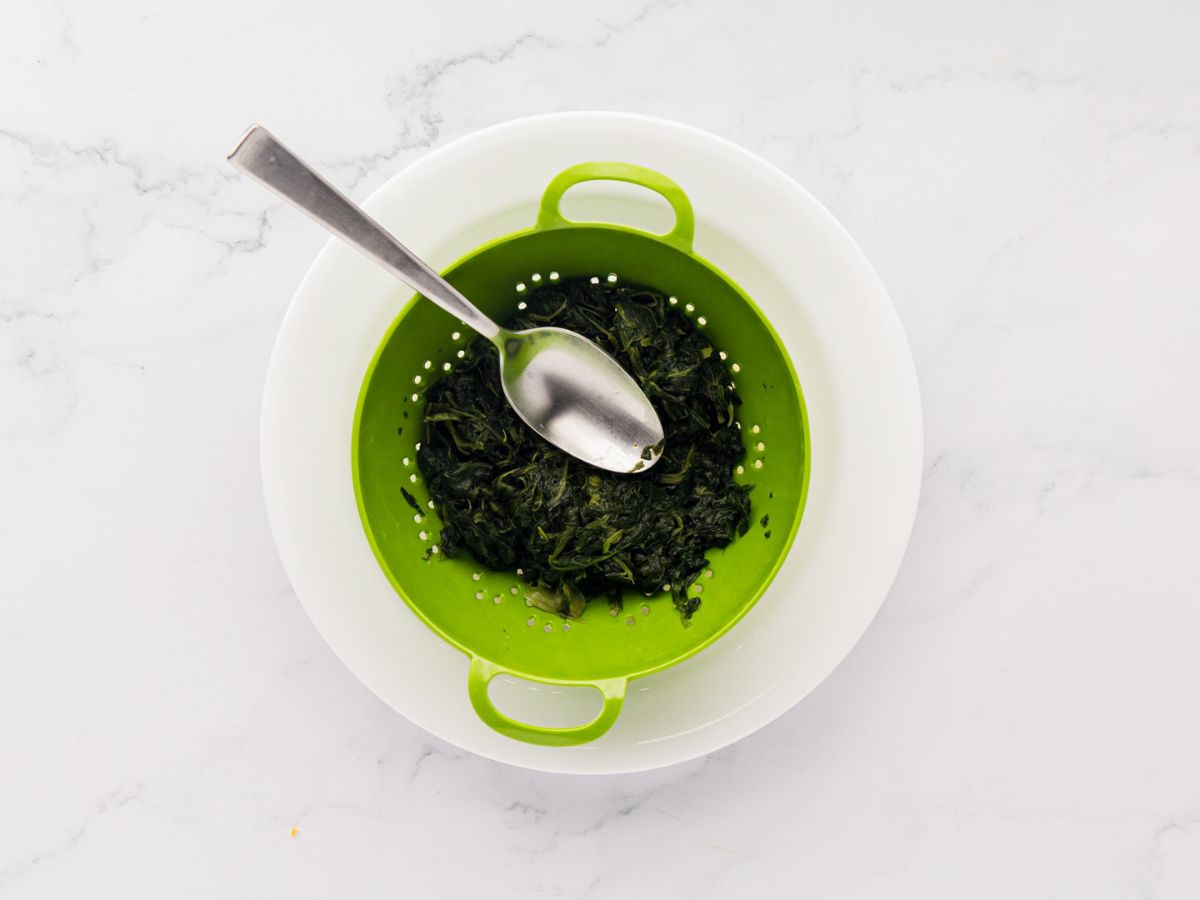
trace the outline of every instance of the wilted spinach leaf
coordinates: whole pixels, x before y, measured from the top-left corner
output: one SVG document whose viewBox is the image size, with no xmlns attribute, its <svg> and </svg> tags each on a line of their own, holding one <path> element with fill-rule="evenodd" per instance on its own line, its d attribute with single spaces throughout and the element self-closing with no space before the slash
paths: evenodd
<svg viewBox="0 0 1200 900">
<path fill-rule="evenodd" d="M 423 512 L 418 502 L 412 494 L 401 486 L 401 493 L 404 499 L 418 514 L 422 514 Z"/>
<path fill-rule="evenodd" d="M 587 598 L 606 597 L 616 605 L 624 589 L 656 593 L 667 586 L 686 624 L 701 603 L 686 591 L 706 565 L 705 553 L 746 532 L 749 521 L 748 487 L 735 484 L 732 473 L 745 452 L 734 414 L 739 401 L 715 347 L 662 295 L 650 289 L 578 278 L 543 286 L 527 295 L 527 308 L 506 324 L 514 329 L 554 324 L 584 334 L 614 356 L 637 380 L 659 413 L 666 437 L 662 458 L 645 473 L 626 475 L 600 471 L 553 447 L 521 422 L 502 395 L 495 348 L 481 337 L 472 342 L 457 368 L 431 385 L 427 391 L 423 438 L 416 458 L 444 525 L 440 540 L 441 553 L 452 557 L 465 550 L 491 569 L 523 572 L 534 606 L 569 618 L 581 615 Z"/>
</svg>

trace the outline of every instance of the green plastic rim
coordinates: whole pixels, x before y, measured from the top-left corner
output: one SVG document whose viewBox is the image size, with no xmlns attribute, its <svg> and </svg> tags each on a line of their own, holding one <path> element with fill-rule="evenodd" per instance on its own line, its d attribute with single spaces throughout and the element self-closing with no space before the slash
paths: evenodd
<svg viewBox="0 0 1200 900">
<path fill-rule="evenodd" d="M 368 541 L 389 580 L 410 608 L 439 636 L 470 657 L 467 697 L 481 720 L 499 733 L 521 741 L 564 747 L 596 740 L 617 721 L 629 681 L 665 669 L 701 651 L 735 625 L 763 594 L 782 564 L 797 534 L 807 496 L 811 464 L 808 418 L 799 382 L 782 341 L 756 305 L 724 274 L 694 253 L 694 208 L 680 186 L 662 174 L 625 162 L 589 162 L 570 167 L 552 179 L 542 197 L 535 227 L 487 243 L 448 268 L 443 276 L 497 321 L 515 314 L 524 293 L 540 284 L 578 275 L 645 284 L 670 296 L 722 352 L 743 403 L 738 414 L 748 455 L 735 478 L 753 485 L 751 530 L 722 550 L 709 552 L 710 565 L 694 586 L 704 603 L 686 629 L 665 594 L 651 597 L 627 591 L 621 615 L 611 617 L 606 604 L 591 603 L 581 619 L 566 622 L 524 604 L 524 584 L 512 573 L 486 571 L 466 554 L 447 560 L 432 551 L 441 527 L 416 465 L 425 387 L 452 367 L 473 333 L 422 296 L 412 297 L 395 319 L 370 362 L 359 394 L 352 436 L 352 473 L 357 503 Z M 561 198 L 572 186 L 592 180 L 617 180 L 641 186 L 660 194 L 674 209 L 675 225 L 658 236 L 617 224 L 571 222 L 561 215 Z M 494 708 L 487 685 L 501 674 L 552 685 L 590 687 L 601 693 L 602 709 L 593 721 L 567 729 L 519 722 Z M 418 500 L 419 514 L 406 502 L 401 487 Z"/>
</svg>

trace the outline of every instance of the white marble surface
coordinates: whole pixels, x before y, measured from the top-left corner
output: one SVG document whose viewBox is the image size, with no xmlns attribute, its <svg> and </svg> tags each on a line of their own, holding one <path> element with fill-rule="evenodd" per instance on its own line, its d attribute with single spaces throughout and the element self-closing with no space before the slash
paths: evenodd
<svg viewBox="0 0 1200 900">
<path fill-rule="evenodd" d="M 0 30 L 0 897 L 699 897 L 1194 898 L 1200 895 L 1200 269 L 1200 7 L 1193 3 L 650 3 L 284 3 L 7 0 Z M 293 288 L 324 238 L 313 226 L 228 170 L 223 152 L 249 121 L 267 121 L 361 197 L 426 150 L 476 128 L 527 113 L 578 108 L 626 109 L 673 117 L 733 138 L 790 172 L 840 216 L 878 266 L 908 329 L 925 394 L 928 475 L 911 551 L 882 613 L 851 657 L 813 696 L 762 732 L 705 760 L 634 777 L 570 779 L 512 769 L 456 751 L 391 713 L 333 658 L 296 603 L 273 549 L 259 495 L 256 452 L 259 393 L 272 340 Z"/>
</svg>

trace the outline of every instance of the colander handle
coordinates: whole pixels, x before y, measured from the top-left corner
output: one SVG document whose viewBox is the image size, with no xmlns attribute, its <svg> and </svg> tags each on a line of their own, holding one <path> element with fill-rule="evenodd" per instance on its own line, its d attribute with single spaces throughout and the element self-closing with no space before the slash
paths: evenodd
<svg viewBox="0 0 1200 900">
<path fill-rule="evenodd" d="M 637 185 L 656 192 L 670 204 L 675 214 L 675 224 L 668 233 L 655 236 L 685 252 L 691 253 L 694 239 L 695 223 L 693 208 L 686 194 L 678 184 L 663 174 L 634 164 L 615 162 L 586 162 L 571 167 L 557 174 L 545 190 L 540 204 L 536 227 L 542 229 L 565 227 L 574 224 L 562 215 L 560 208 L 561 199 L 568 189 L 583 182 L 603 180 L 619 181 Z"/>
<path fill-rule="evenodd" d="M 625 696 L 627 679 L 619 678 L 585 682 L 565 683 L 574 686 L 592 687 L 601 693 L 603 700 L 602 710 L 594 720 L 579 726 L 560 728 L 538 726 L 520 722 L 505 715 L 497 710 L 488 696 L 488 686 L 493 678 L 503 673 L 523 678 L 530 676 L 512 672 L 488 660 L 476 656 L 471 659 L 468 677 L 468 690 L 471 703 L 479 718 L 492 729 L 508 737 L 529 743 L 550 746 L 574 746 L 597 739 L 610 729 L 619 715 Z"/>
</svg>

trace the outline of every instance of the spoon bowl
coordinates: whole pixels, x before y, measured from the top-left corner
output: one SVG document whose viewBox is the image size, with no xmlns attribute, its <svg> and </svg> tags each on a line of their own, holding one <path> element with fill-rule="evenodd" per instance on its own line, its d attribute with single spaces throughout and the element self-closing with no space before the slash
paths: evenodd
<svg viewBox="0 0 1200 900">
<path fill-rule="evenodd" d="M 502 384 L 506 398 L 522 420 L 538 434 L 567 453 L 601 469 L 625 473 L 640 472 L 654 465 L 660 456 L 664 440 L 662 424 L 644 392 L 615 359 L 584 337 L 559 327 L 512 331 L 501 328 L 437 273 L 284 146 L 269 131 L 256 124 L 245 133 L 228 156 L 230 163 L 308 214 L 321 225 L 486 338 L 499 349 Z"/>
<path fill-rule="evenodd" d="M 500 351 L 501 383 L 508 402 L 529 427 L 550 442 L 597 467 L 612 471 L 634 473 L 652 466 L 660 456 L 664 440 L 663 428 L 657 415 L 635 380 L 597 345 L 577 333 L 557 327 L 543 327 L 520 331 L 501 331 L 495 342 Z"/>
</svg>

